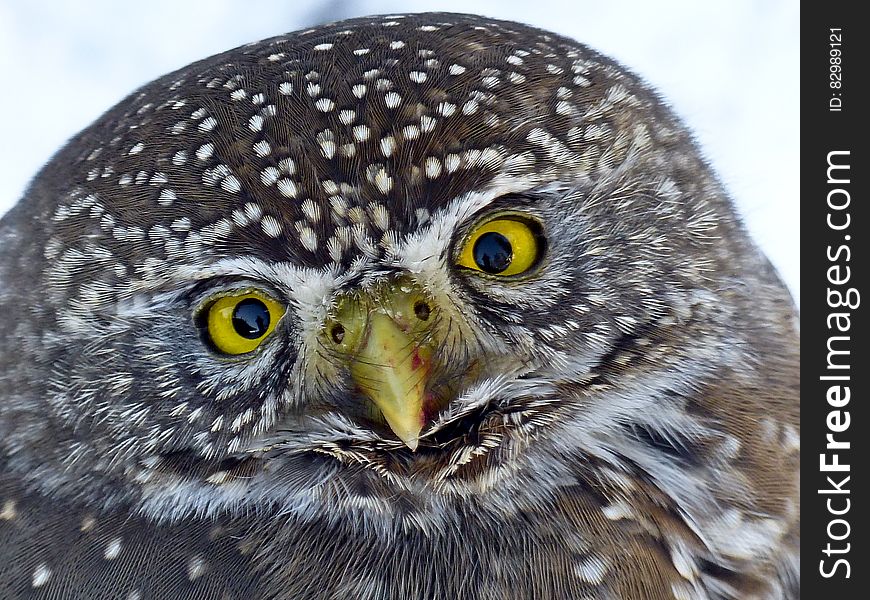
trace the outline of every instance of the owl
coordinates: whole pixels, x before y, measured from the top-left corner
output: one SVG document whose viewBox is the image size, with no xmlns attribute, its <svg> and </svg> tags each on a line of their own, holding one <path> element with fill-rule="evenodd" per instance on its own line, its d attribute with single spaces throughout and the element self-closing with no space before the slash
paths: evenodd
<svg viewBox="0 0 870 600">
<path fill-rule="evenodd" d="M 75 137 L 50 160 L 0 227 L 0 597 L 70 599 L 638 600 L 793 599 L 799 598 L 799 337 L 793 303 L 773 268 L 750 240 L 722 186 L 682 123 L 644 82 L 620 65 L 573 40 L 517 23 L 463 14 L 431 13 L 360 18 L 324 25 L 237 48 L 178 70 L 137 90 Z"/>
</svg>

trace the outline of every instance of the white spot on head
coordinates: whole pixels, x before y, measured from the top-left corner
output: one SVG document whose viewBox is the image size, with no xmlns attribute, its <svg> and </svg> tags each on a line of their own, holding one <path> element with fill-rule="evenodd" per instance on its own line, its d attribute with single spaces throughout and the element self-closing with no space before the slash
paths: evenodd
<svg viewBox="0 0 870 600">
<path fill-rule="evenodd" d="M 369 138 L 371 131 L 368 126 L 364 125 L 358 125 L 352 128 L 352 133 L 354 138 L 357 142 L 361 142 L 366 140 Z"/>
<path fill-rule="evenodd" d="M 431 132 L 435 127 L 437 120 L 427 115 L 422 115 L 420 118 L 420 127 L 422 132 L 427 133 Z"/>
<path fill-rule="evenodd" d="M 296 167 L 295 163 L 292 158 L 287 157 L 279 161 L 278 166 L 279 170 L 284 173 L 289 175 L 293 175 L 296 171 Z"/>
<path fill-rule="evenodd" d="M 511 64 L 516 65 L 522 65 L 524 62 L 522 58 L 518 56 L 514 55 L 510 55 L 512 56 L 507 57 L 506 61 Z"/>
<path fill-rule="evenodd" d="M 213 130 L 218 124 L 217 120 L 213 117 L 209 117 L 199 123 L 198 128 L 201 132 L 207 132 Z"/>
<path fill-rule="evenodd" d="M 173 156 L 172 161 L 175 166 L 179 166 L 184 165 L 187 161 L 187 150 L 181 150 L 176 152 Z"/>
<path fill-rule="evenodd" d="M 282 228 L 279 222 L 271 215 L 265 215 L 261 221 L 261 226 L 263 230 L 269 237 L 276 238 L 281 234 Z"/>
<path fill-rule="evenodd" d="M 200 555 L 195 555 L 187 562 L 187 574 L 190 581 L 193 581 L 205 574 L 207 571 L 208 565 L 204 558 Z"/>
<path fill-rule="evenodd" d="M 270 186 L 274 184 L 278 181 L 280 174 L 277 168 L 271 166 L 266 168 L 261 172 L 260 179 L 264 186 Z"/>
<path fill-rule="evenodd" d="M 367 87 L 365 84 L 355 84 L 352 88 L 352 92 L 357 98 L 361 98 L 366 95 Z"/>
<path fill-rule="evenodd" d="M 354 122 L 356 118 L 356 111 L 348 109 L 344 109 L 339 112 L 339 119 L 342 124 L 348 125 Z"/>
<path fill-rule="evenodd" d="M 329 201 L 330 203 L 330 209 L 336 217 L 343 218 L 347 213 L 348 207 L 348 203 L 347 199 L 339 195 L 335 195 L 330 197 Z"/>
<path fill-rule="evenodd" d="M 442 168 L 441 161 L 436 157 L 427 157 L 425 161 L 425 172 L 427 177 L 431 179 L 435 179 L 440 175 Z"/>
<path fill-rule="evenodd" d="M 321 140 L 320 143 L 321 153 L 325 158 L 330 159 L 335 155 L 336 150 L 336 146 L 333 140 Z"/>
<path fill-rule="evenodd" d="M 378 190 L 383 194 L 387 194 L 392 188 L 394 182 L 383 167 L 379 167 L 375 172 L 374 177 L 374 183 Z"/>
<path fill-rule="evenodd" d="M 122 537 L 116 537 L 109 542 L 106 547 L 104 551 L 104 558 L 107 560 L 113 560 L 118 557 L 122 548 L 123 542 Z"/>
<path fill-rule="evenodd" d="M 312 48 L 316 51 L 325 51 L 329 50 L 333 48 L 333 44 L 331 43 L 322 43 L 317 45 Z"/>
<path fill-rule="evenodd" d="M 224 415 L 218 415 L 213 421 L 209 429 L 213 432 L 218 432 L 222 428 L 224 419 Z"/>
<path fill-rule="evenodd" d="M 560 100 L 556 105 L 555 110 L 556 114 L 565 116 L 570 115 L 574 112 L 574 108 L 572 104 L 564 100 Z"/>
<path fill-rule="evenodd" d="M 254 144 L 252 148 L 257 155 L 261 157 L 265 157 L 271 153 L 271 145 L 265 140 L 260 140 Z"/>
<path fill-rule="evenodd" d="M 177 198 L 176 194 L 173 190 L 166 188 L 168 189 L 162 189 L 159 195 L 158 199 L 158 203 L 162 206 L 168 206 L 172 204 Z"/>
<path fill-rule="evenodd" d="M 365 224 L 367 221 L 367 217 L 365 212 L 361 206 L 354 206 L 347 211 L 347 215 L 351 222 L 355 224 Z"/>
<path fill-rule="evenodd" d="M 411 71 L 409 74 L 409 78 L 412 82 L 421 84 L 425 82 L 427 78 L 427 73 L 420 71 Z"/>
<path fill-rule="evenodd" d="M 144 143 L 140 142 L 132 146 L 128 152 L 129 155 L 134 155 L 140 153 L 144 148 Z"/>
<path fill-rule="evenodd" d="M 404 47 L 405 43 L 402 41 L 397 40 L 390 43 L 389 48 L 395 50 L 400 49 Z"/>
<path fill-rule="evenodd" d="M 320 220 L 321 216 L 320 206 L 309 198 L 303 201 L 301 207 L 303 213 L 309 222 L 315 223 Z"/>
<path fill-rule="evenodd" d="M 371 216 L 373 224 L 382 231 L 386 231 L 389 227 L 389 214 L 385 206 L 380 203 L 376 202 L 371 204 L 367 207 Z"/>
<path fill-rule="evenodd" d="M 278 90 L 281 95 L 291 95 L 293 91 L 293 87 L 292 83 L 288 82 L 282 82 L 279 86 Z"/>
<path fill-rule="evenodd" d="M 242 100 L 247 97 L 247 91 L 241 88 L 235 90 L 231 92 L 230 97 L 233 101 L 238 101 Z"/>
<path fill-rule="evenodd" d="M 464 66 L 456 64 L 451 64 L 448 69 L 448 73 L 452 75 L 459 75 L 465 73 L 467 69 Z"/>
<path fill-rule="evenodd" d="M 283 178 L 278 181 L 277 186 L 280 193 L 284 196 L 288 198 L 296 198 L 298 193 L 298 189 L 294 181 L 286 178 Z"/>
<path fill-rule="evenodd" d="M 331 111 L 335 108 L 335 103 L 331 99 L 327 98 L 319 98 L 315 103 L 315 107 L 322 112 L 326 113 Z"/>
<path fill-rule="evenodd" d="M 456 110 L 456 105 L 448 102 L 440 102 L 436 110 L 444 117 L 448 117 L 453 114 Z"/>
<path fill-rule="evenodd" d="M 210 158 L 213 154 L 215 148 L 214 144 L 209 142 L 209 143 L 204 144 L 197 149 L 195 153 L 196 156 L 199 160 L 204 161 Z"/>
<path fill-rule="evenodd" d="M 249 202 L 244 205 L 244 209 L 245 213 L 249 220 L 253 222 L 258 221 L 262 216 L 262 211 L 261 207 L 257 203 Z"/>
<path fill-rule="evenodd" d="M 399 106 L 403 98 L 397 93 L 392 91 L 385 94 L 384 97 L 385 103 L 387 107 L 393 109 Z"/>
<path fill-rule="evenodd" d="M 193 423 L 199 420 L 203 413 L 203 407 L 200 406 L 195 409 L 188 415 L 187 420 L 189 423 Z M 189 230 L 189 224 L 187 228 Z"/>
<path fill-rule="evenodd" d="M 360 48 L 353 51 L 353 55 L 360 56 L 368 54 L 371 50 L 368 48 Z"/>
<path fill-rule="evenodd" d="M 579 578 L 589 583 L 597 585 L 602 583 L 607 572 L 607 565 L 602 558 L 594 556 L 590 556 L 581 560 L 575 567 L 575 572 Z"/>
<path fill-rule="evenodd" d="M 478 110 L 479 106 L 478 102 L 474 100 L 469 100 L 463 105 L 462 110 L 463 114 L 468 115 L 474 114 Z"/>
<path fill-rule="evenodd" d="M 264 118 L 259 115 L 254 115 L 249 119 L 248 126 L 250 130 L 256 133 L 262 130 L 264 123 Z"/>
<path fill-rule="evenodd" d="M 391 136 L 386 136 L 380 140 L 380 147 L 382 154 L 386 157 L 391 156 L 395 150 L 396 146 L 395 139 Z"/>
<path fill-rule="evenodd" d="M 307 226 L 300 227 L 299 233 L 300 241 L 303 247 L 312 252 L 316 251 L 318 244 L 317 237 L 313 229 Z"/>
<path fill-rule="evenodd" d="M 402 135 L 404 139 L 409 140 L 413 140 L 418 139 L 420 134 L 420 130 L 418 126 L 414 125 L 408 125 L 402 128 Z"/>
<path fill-rule="evenodd" d="M 82 520 L 80 527 L 80 531 L 87 532 L 91 530 L 95 527 L 97 522 L 95 518 L 91 516 L 85 516 Z"/>
<path fill-rule="evenodd" d="M 265 95 L 262 93 L 256 93 L 255 95 L 251 97 L 251 103 L 255 105 L 262 105 L 265 101 Z"/>
<path fill-rule="evenodd" d="M 0 520 L 4 520 L 11 521 L 15 519 L 18 514 L 16 508 L 16 503 L 13 499 L 5 500 L 0 511 Z"/>
<path fill-rule="evenodd" d="M 342 255 L 343 251 L 343 247 L 336 237 L 330 237 L 327 241 L 327 249 L 330 257 L 333 262 L 340 262 Z"/>
<path fill-rule="evenodd" d="M 241 186 L 240 182 L 237 177 L 233 175 L 229 175 L 221 181 L 221 188 L 228 192 L 233 193 L 239 193 L 241 190 Z"/>
<path fill-rule="evenodd" d="M 32 577 L 32 587 L 36 588 L 44 586 L 49 580 L 51 578 L 52 572 L 46 563 L 40 563 L 34 571 Z"/>
</svg>

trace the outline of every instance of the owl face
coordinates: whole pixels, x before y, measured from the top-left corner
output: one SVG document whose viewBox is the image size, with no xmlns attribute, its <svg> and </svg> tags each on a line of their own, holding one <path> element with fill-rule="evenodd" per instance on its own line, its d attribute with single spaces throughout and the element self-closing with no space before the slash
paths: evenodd
<svg viewBox="0 0 870 600">
<path fill-rule="evenodd" d="M 507 476 L 527 448 L 609 435 L 625 412 L 637 409 L 629 390 L 616 400 L 592 401 L 592 392 L 611 387 L 630 363 L 637 372 L 680 372 L 694 345 L 666 331 L 665 323 L 690 319 L 696 306 L 708 302 L 697 282 L 733 272 L 730 248 L 709 242 L 731 224 L 721 192 L 674 119 L 634 77 L 581 45 L 525 26 L 448 14 L 359 19 L 259 42 L 197 63 L 137 90 L 75 139 L 55 160 L 71 165 L 72 176 L 37 182 L 49 225 L 38 234 L 48 265 L 29 292 L 58 324 L 41 342 L 49 348 L 47 394 L 52 417 L 94 434 L 68 447 L 70 462 L 90 456 L 100 468 L 153 495 L 197 485 L 233 490 L 235 500 L 315 488 L 329 478 L 369 478 L 402 488 L 459 489 L 459 483 L 486 487 Z M 623 384 L 650 387 L 641 376 L 624 377 Z M 645 347 L 640 367 L 634 349 Z"/>
</svg>

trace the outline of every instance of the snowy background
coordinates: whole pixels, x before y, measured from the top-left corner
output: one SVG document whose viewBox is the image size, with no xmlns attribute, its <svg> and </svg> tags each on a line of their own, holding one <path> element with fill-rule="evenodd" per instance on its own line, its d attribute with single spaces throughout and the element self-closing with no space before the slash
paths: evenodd
<svg viewBox="0 0 870 600">
<path fill-rule="evenodd" d="M 632 1 L 582 0 L 462 1 L 374 0 L 342 1 L 233 0 L 123 2 L 116 0 L 0 0 L 0 194 L 0 215 L 16 202 L 37 170 L 70 137 L 135 88 L 187 63 L 239 45 L 321 22 L 366 14 L 434 10 L 481 13 L 489 16 L 522 21 L 573 37 L 615 58 L 650 81 L 694 130 L 701 146 L 731 192 L 753 236 L 775 264 L 795 296 L 799 300 L 799 4 L 797 0 L 688 0 Z"/>
</svg>

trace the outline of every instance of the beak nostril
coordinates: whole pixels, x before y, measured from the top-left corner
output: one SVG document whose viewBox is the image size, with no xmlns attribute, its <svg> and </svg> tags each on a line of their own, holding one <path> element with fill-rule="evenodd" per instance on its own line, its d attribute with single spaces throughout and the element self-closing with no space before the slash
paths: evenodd
<svg viewBox="0 0 870 600">
<path fill-rule="evenodd" d="M 414 305 L 414 311 L 417 318 L 423 321 L 427 321 L 429 319 L 431 312 L 430 306 L 426 302 L 422 301 L 417 301 Z"/>
<path fill-rule="evenodd" d="M 336 344 L 340 344 L 343 340 L 345 336 L 345 331 L 344 327 L 340 324 L 335 324 L 330 331 L 330 335 L 332 339 Z"/>
</svg>

